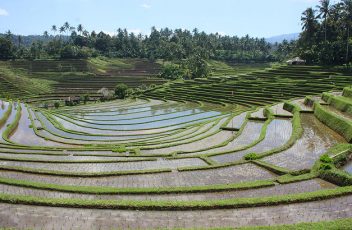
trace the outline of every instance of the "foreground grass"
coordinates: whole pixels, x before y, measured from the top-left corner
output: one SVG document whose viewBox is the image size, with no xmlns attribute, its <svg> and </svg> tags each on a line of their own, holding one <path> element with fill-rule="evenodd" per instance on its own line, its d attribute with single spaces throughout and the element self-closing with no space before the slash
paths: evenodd
<svg viewBox="0 0 352 230">
<path fill-rule="evenodd" d="M 0 194 L 0 202 L 13 204 L 38 205 L 56 207 L 85 208 L 112 209 L 150 210 L 199 210 L 222 209 L 244 208 L 266 206 L 272 206 L 276 205 L 297 203 L 315 201 L 329 199 L 352 194 L 352 186 L 350 186 L 304 193 L 282 195 L 278 196 L 254 198 L 238 198 L 218 200 L 194 201 L 161 201 L 139 200 L 93 200 L 73 199 L 53 198 L 49 198 L 21 195 Z"/>
<path fill-rule="evenodd" d="M 87 186 L 64 185 L 54 184 L 50 184 L 39 182 L 34 182 L 25 180 L 21 180 L 8 178 L 4 178 L 0 177 L 0 184 L 5 184 L 15 186 L 31 188 L 47 190 L 65 192 L 102 195 L 105 194 L 157 194 L 180 193 L 187 193 L 208 192 L 231 191 L 238 190 L 253 189 L 267 187 L 275 185 L 273 181 L 269 180 L 262 180 L 250 182 L 244 182 L 233 184 L 227 184 L 209 185 L 201 186 L 167 187 L 159 188 L 155 187 L 145 188 L 121 188 L 109 187 Z"/>
<path fill-rule="evenodd" d="M 332 221 L 325 221 L 309 223 L 302 223 L 290 225 L 267 226 L 246 227 L 240 228 L 236 228 L 234 229 L 242 230 L 308 230 L 306 229 L 313 230 L 323 230 L 321 229 L 328 230 L 348 230 L 352 228 L 352 218 L 349 218 L 345 219 L 340 219 Z M 232 229 L 234 228 L 215 228 L 218 229 L 224 229 L 222 230 L 228 229 Z"/>
</svg>

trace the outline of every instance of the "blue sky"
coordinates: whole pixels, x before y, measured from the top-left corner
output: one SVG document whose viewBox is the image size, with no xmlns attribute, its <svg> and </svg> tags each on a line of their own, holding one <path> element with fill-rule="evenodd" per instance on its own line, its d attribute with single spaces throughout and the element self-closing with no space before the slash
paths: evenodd
<svg viewBox="0 0 352 230">
<path fill-rule="evenodd" d="M 247 34 L 253 36 L 264 37 L 297 32 L 301 31 L 300 19 L 301 13 L 308 7 L 317 5 L 319 0 L 48 0 L 0 0 L 0 32 L 4 32 L 9 29 L 16 34 L 42 34 L 44 30 L 50 30 L 52 24 L 60 26 L 66 21 L 75 26 L 80 23 L 88 30 L 104 31 L 110 33 L 114 33 L 118 27 L 126 28 L 130 31 L 148 33 L 153 25 L 159 28 L 165 27 L 174 28 L 192 29 L 196 27 L 202 31 L 241 36 Z"/>
</svg>

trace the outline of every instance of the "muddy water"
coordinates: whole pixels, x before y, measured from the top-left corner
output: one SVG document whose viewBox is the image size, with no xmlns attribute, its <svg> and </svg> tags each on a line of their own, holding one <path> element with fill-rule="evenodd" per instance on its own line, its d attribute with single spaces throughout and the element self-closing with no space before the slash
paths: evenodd
<svg viewBox="0 0 352 230">
<path fill-rule="evenodd" d="M 6 111 L 7 111 L 9 103 L 7 102 L 1 101 L 0 99 L 0 119 L 1 119 Z"/>
<path fill-rule="evenodd" d="M 256 165 L 248 163 L 248 164 L 239 165 L 209 170 L 203 170 L 179 172 L 175 172 L 152 174 L 118 176 L 89 178 L 85 178 L 79 177 L 79 178 L 56 176 L 52 176 L 40 175 L 16 172 L 0 171 L 0 176 L 2 177 L 19 179 L 58 184 L 90 186 L 102 186 L 121 187 L 125 188 L 132 187 L 142 187 L 146 188 L 155 187 L 164 187 L 187 186 L 208 185 L 217 184 L 238 183 L 244 181 L 251 181 L 265 179 L 271 179 L 277 176 L 276 175 Z"/>
<path fill-rule="evenodd" d="M 70 127 L 74 130 L 78 131 L 80 130 L 73 129 L 77 126 L 83 126 L 89 128 L 95 129 L 114 130 L 131 130 L 148 129 L 152 129 L 162 127 L 167 127 L 177 125 L 181 123 L 189 123 L 194 121 L 207 119 L 221 114 L 215 111 L 213 112 L 207 112 L 195 114 L 183 117 L 177 117 L 164 120 L 155 121 L 152 117 L 148 123 L 124 124 L 119 125 L 111 124 L 93 124 L 75 120 L 67 119 L 68 121 L 55 117 L 56 121 L 57 120 L 66 128 L 72 123 L 75 125 Z M 138 120 L 134 120 L 134 122 L 138 122 Z"/>
<path fill-rule="evenodd" d="M 99 123 L 100 122 L 115 121 L 115 123 L 118 121 L 130 121 L 137 120 L 141 123 L 140 119 L 151 118 L 151 117 L 155 119 L 155 120 L 159 120 L 173 117 L 190 115 L 193 114 L 202 112 L 202 110 L 198 109 L 189 109 L 173 108 L 174 111 L 170 113 L 164 113 L 161 111 L 157 111 L 154 113 L 150 111 L 138 113 L 134 113 L 127 116 L 122 115 L 110 116 L 106 116 L 86 117 L 85 116 L 84 121 L 95 122 Z"/>
<path fill-rule="evenodd" d="M 304 104 L 304 99 L 300 99 L 292 101 L 293 104 L 298 105 L 301 109 L 303 111 L 313 111 L 313 108 Z"/>
<path fill-rule="evenodd" d="M 251 197 L 264 197 L 278 195 L 295 194 L 297 193 L 310 192 L 327 189 L 335 188 L 336 186 L 320 179 L 313 179 L 305 181 L 287 184 L 273 186 L 262 188 L 239 190 L 235 191 L 217 192 L 207 192 L 183 194 L 169 194 L 125 195 L 99 195 L 79 194 L 62 192 L 52 191 L 45 191 L 37 189 L 25 188 L 8 185 L 0 185 L 0 190 L 7 194 L 26 195 L 37 196 L 51 198 L 66 198 L 89 199 L 108 199 L 114 200 L 118 199 L 141 200 L 170 200 L 185 201 L 202 200 L 225 199 Z"/>
<path fill-rule="evenodd" d="M 212 127 L 213 123 L 212 122 L 205 125 L 200 129 L 196 132 L 194 136 L 186 140 L 171 143 L 175 146 L 168 147 L 168 145 L 163 145 L 163 142 L 160 146 L 165 146 L 164 148 L 160 148 L 148 150 L 142 150 L 142 154 L 152 154 L 167 153 L 171 153 L 177 151 L 194 151 L 206 148 L 222 142 L 231 137 L 232 134 L 230 132 L 224 131 L 216 133 L 220 128 L 223 123 L 228 119 L 224 117 L 222 120 Z M 149 145 L 148 147 L 158 147 L 158 145 L 152 145 L 154 146 Z M 193 139 L 194 141 L 190 143 L 184 143 L 192 141 Z"/>
<path fill-rule="evenodd" d="M 283 107 L 284 103 L 279 103 L 279 104 L 272 106 L 271 109 L 275 115 L 281 115 L 288 116 L 292 116 L 292 113 L 289 112 L 283 109 Z"/>
<path fill-rule="evenodd" d="M 194 155 L 203 154 L 216 153 L 234 150 L 241 148 L 250 144 L 258 139 L 260 135 L 260 133 L 264 123 L 262 122 L 249 121 L 244 128 L 241 134 L 236 138 L 230 142 L 225 146 L 204 151 L 194 152 L 196 153 L 186 154 L 189 155 Z"/>
<path fill-rule="evenodd" d="M 158 111 L 169 111 L 169 108 L 177 108 L 181 107 L 177 105 L 173 106 L 168 103 L 164 103 L 166 104 L 155 106 L 153 106 L 143 105 L 139 107 L 128 106 L 121 108 L 116 108 L 106 109 L 100 108 L 98 104 L 95 109 L 94 107 L 90 110 L 80 110 L 75 112 L 68 110 L 70 111 L 59 111 L 57 112 L 66 115 L 73 116 L 81 118 L 95 119 L 104 118 L 104 117 L 109 118 L 116 117 L 114 116 L 120 117 L 124 117 L 128 118 L 130 115 L 144 113 L 148 113 L 153 114 Z"/>
<path fill-rule="evenodd" d="M 219 113 L 209 112 L 202 112 L 199 110 L 189 110 L 187 111 L 174 113 L 164 114 L 156 116 L 142 117 L 131 119 L 127 119 L 119 120 L 121 119 L 111 120 L 80 120 L 79 123 L 84 126 L 91 125 L 96 126 L 111 126 L 130 125 L 134 125 L 144 123 L 162 123 L 166 121 L 171 121 L 175 119 L 177 119 L 190 117 L 196 115 L 201 115 L 208 116 L 212 114 L 214 114 L 215 115 Z M 65 119 L 75 123 L 79 120 L 75 119 L 73 120 L 69 118 L 63 118 Z M 60 119 L 61 116 L 52 116 L 56 119 Z"/>
<path fill-rule="evenodd" d="M 347 171 L 348 173 L 352 174 L 352 161 L 349 162 L 345 165 L 343 166 L 343 170 Z"/>
<path fill-rule="evenodd" d="M 2 137 L 2 133 L 6 130 L 7 126 L 11 124 L 13 121 L 16 115 L 17 102 L 13 102 L 12 109 L 12 111 L 9 117 L 5 123 L 1 128 L 0 126 L 0 142 L 5 142 Z"/>
<path fill-rule="evenodd" d="M 240 129 L 242 125 L 245 120 L 246 114 L 247 116 L 247 112 L 244 112 L 240 114 L 241 115 L 236 116 L 230 121 L 226 127 L 231 128 L 233 128 Z"/>
<path fill-rule="evenodd" d="M 44 139 L 37 136 L 34 131 L 30 126 L 31 126 L 31 121 L 29 118 L 29 114 L 26 107 L 22 104 L 21 103 L 22 111 L 21 118 L 20 118 L 18 126 L 12 135 L 11 134 L 10 140 L 21 145 L 43 146 L 66 146 L 66 145 L 53 142 L 49 141 L 47 141 Z"/>
<path fill-rule="evenodd" d="M 304 130 L 302 137 L 290 148 L 284 151 L 265 158 L 263 160 L 270 163 L 293 170 L 309 169 L 313 166 L 314 162 L 318 159 L 320 155 L 324 154 L 329 148 L 338 143 L 346 143 L 345 139 L 334 131 L 329 128 L 322 123 L 312 114 L 308 114 L 302 113 L 301 118 L 302 126 Z"/>
<path fill-rule="evenodd" d="M 250 148 L 245 150 L 223 155 L 215 156 L 211 158 L 216 161 L 222 163 L 230 162 L 240 160 L 248 153 L 254 152 L 259 153 L 267 151 L 281 146 L 286 143 L 289 139 L 292 133 L 292 125 L 290 119 L 274 119 L 268 126 L 266 135 L 264 139 L 256 145 Z"/>
<path fill-rule="evenodd" d="M 264 110 L 265 109 L 261 108 L 257 111 L 252 113 L 251 114 L 250 116 L 254 118 L 262 118 L 260 119 L 265 118 L 264 115 Z"/>
<path fill-rule="evenodd" d="M 45 163 L 25 162 L 5 161 L 1 161 L 0 165 L 13 166 L 23 167 L 35 169 L 53 170 L 57 171 L 74 172 L 83 172 L 87 173 L 98 172 L 123 171 L 145 170 L 166 168 L 170 168 L 174 169 L 179 167 L 196 166 L 204 166 L 207 164 L 205 162 L 199 159 L 195 158 L 187 158 L 183 159 L 168 160 L 160 159 L 156 161 L 146 161 L 130 162 L 108 163 L 72 163 L 68 164 L 62 163 Z"/>
</svg>

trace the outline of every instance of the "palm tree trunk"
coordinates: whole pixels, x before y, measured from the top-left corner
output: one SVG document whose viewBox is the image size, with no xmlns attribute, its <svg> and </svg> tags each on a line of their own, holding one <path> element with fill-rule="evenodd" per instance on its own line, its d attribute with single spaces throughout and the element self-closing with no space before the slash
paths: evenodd
<svg viewBox="0 0 352 230">
<path fill-rule="evenodd" d="M 347 42 L 346 57 L 346 64 L 348 64 L 349 50 L 349 35 L 350 29 L 348 25 L 347 32 Z"/>
<path fill-rule="evenodd" d="M 325 27 L 325 42 L 326 44 L 327 36 L 327 30 L 326 17 L 325 19 L 325 23 L 324 21 Z"/>
</svg>

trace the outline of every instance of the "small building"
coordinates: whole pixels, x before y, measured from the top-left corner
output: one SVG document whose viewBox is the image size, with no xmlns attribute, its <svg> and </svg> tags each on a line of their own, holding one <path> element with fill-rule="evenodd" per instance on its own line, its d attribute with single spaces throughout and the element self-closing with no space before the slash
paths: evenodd
<svg viewBox="0 0 352 230">
<path fill-rule="evenodd" d="M 296 57 L 287 61 L 285 62 L 289 65 L 305 65 L 306 63 L 306 61 L 298 57 Z"/>
<path fill-rule="evenodd" d="M 80 104 L 80 97 L 78 96 L 70 96 L 66 99 L 65 100 L 65 104 L 66 106 L 70 106 Z"/>
</svg>

